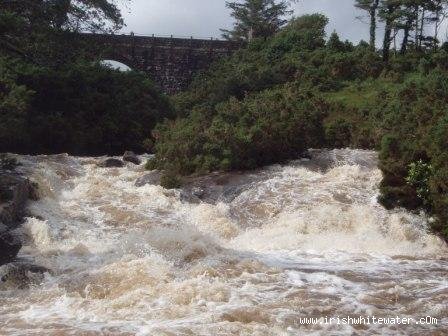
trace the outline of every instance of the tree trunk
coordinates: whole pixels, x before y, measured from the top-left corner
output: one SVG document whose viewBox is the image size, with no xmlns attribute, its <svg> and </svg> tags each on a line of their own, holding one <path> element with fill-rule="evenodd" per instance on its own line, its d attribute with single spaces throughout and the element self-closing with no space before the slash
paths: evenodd
<svg viewBox="0 0 448 336">
<path fill-rule="evenodd" d="M 437 8 L 436 15 L 435 29 L 434 34 L 434 42 L 433 40 L 434 46 L 434 50 L 436 51 L 438 47 L 438 42 L 439 26 L 441 22 L 440 17 L 440 10 L 438 9 Z"/>
<path fill-rule="evenodd" d="M 375 0 L 370 8 L 370 20 L 371 18 L 370 27 L 370 46 L 372 50 L 375 50 L 376 44 L 376 39 L 377 19 L 377 11 L 379 4 L 379 0 Z"/>
<path fill-rule="evenodd" d="M 415 42 L 414 47 L 416 51 L 418 49 L 419 39 L 418 35 L 419 31 L 419 5 L 415 5 L 414 14 L 415 12 Z"/>
<path fill-rule="evenodd" d="M 420 36 L 419 43 L 419 48 L 421 48 L 423 39 L 424 32 L 425 16 L 425 9 L 422 9 L 422 12 L 420 26 L 420 31 L 419 38 Z"/>
<path fill-rule="evenodd" d="M 391 37 L 392 31 L 391 22 L 386 22 L 385 33 L 383 43 L 383 61 L 387 63 L 389 60 L 390 51 Z"/>
<path fill-rule="evenodd" d="M 403 38 L 400 53 L 403 54 L 406 52 L 410 34 L 412 22 L 413 22 L 412 16 L 409 16 L 405 24 L 404 32 L 403 33 Z"/>
<path fill-rule="evenodd" d="M 391 36 L 392 34 L 392 25 L 394 20 L 393 19 L 392 14 L 394 13 L 395 7 L 391 5 L 390 4 L 387 8 L 387 10 L 385 28 L 383 43 L 383 61 L 387 63 L 389 61 L 390 51 L 390 47 L 392 40 Z"/>
</svg>

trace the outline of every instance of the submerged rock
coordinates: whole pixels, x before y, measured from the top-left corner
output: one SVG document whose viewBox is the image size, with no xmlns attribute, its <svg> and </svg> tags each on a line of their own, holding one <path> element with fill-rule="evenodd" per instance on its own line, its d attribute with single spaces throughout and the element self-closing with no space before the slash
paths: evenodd
<svg viewBox="0 0 448 336">
<path fill-rule="evenodd" d="M 15 262 L 0 267 L 0 290 L 23 289 L 27 288 L 31 285 L 35 284 L 36 285 L 42 282 L 44 278 L 44 274 L 50 272 L 47 268 L 27 263 L 28 262 Z"/>
<path fill-rule="evenodd" d="M 190 177 L 186 178 L 186 182 L 183 186 L 181 192 L 181 200 L 188 203 L 198 203 L 203 202 L 211 204 L 215 204 L 221 201 L 230 202 L 245 190 L 254 182 L 264 178 L 262 174 L 258 176 L 254 174 L 250 175 L 239 172 L 233 172 L 231 173 L 212 173 L 207 175 L 196 177 Z"/>
<path fill-rule="evenodd" d="M 120 168 L 125 166 L 125 163 L 122 161 L 118 159 L 112 158 L 108 158 L 99 164 L 98 166 L 104 168 Z"/>
<path fill-rule="evenodd" d="M 141 160 L 139 158 L 134 152 L 130 151 L 126 151 L 123 156 L 123 161 L 130 162 L 136 165 L 140 165 L 141 164 Z"/>
<path fill-rule="evenodd" d="M 153 171 L 149 173 L 142 176 L 135 181 L 135 186 L 137 187 L 141 187 L 145 185 L 160 185 L 161 181 L 162 173 L 159 171 Z"/>
</svg>

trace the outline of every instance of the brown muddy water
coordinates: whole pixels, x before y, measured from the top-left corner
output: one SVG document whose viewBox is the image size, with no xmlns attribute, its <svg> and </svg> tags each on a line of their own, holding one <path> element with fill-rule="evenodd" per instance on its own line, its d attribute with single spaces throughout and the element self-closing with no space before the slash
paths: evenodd
<svg viewBox="0 0 448 336">
<path fill-rule="evenodd" d="M 135 186 L 135 181 L 147 173 L 142 166 L 129 165 L 123 168 L 98 168 L 99 160 L 66 156 L 18 157 L 23 164 L 20 169 L 40 185 L 41 200 L 30 204 L 30 215 L 22 230 L 28 241 L 20 253 L 21 258 L 50 271 L 26 287 L 14 280 L 0 283 L 0 335 L 261 335 L 448 335 L 448 249 L 441 240 L 427 232 L 427 218 L 401 210 L 387 211 L 376 202 L 381 174 L 377 167 L 376 152 L 357 150 L 313 151 L 313 159 L 297 161 L 283 166 L 274 166 L 255 172 L 230 176 L 213 185 L 205 180 L 201 193 L 214 196 L 206 198 L 188 197 L 181 190 L 169 191 L 157 185 Z M 382 324 L 357 325 L 329 324 L 304 325 L 302 319 L 308 317 L 341 317 L 345 316 L 420 318 L 428 316 L 437 319 L 437 324 Z"/>
</svg>

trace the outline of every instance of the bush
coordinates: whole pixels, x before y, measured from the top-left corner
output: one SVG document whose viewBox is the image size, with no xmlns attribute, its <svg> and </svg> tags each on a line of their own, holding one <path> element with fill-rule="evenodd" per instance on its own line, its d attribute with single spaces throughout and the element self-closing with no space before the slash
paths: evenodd
<svg viewBox="0 0 448 336">
<path fill-rule="evenodd" d="M 349 147 L 352 141 L 351 137 L 352 133 L 351 124 L 346 120 L 340 118 L 336 120 L 326 124 L 325 129 L 326 138 L 328 145 L 332 148 L 344 148 Z"/>
<path fill-rule="evenodd" d="M 181 174 L 202 173 L 217 170 L 231 170 L 248 169 L 296 158 L 304 151 L 310 147 L 318 147 L 324 145 L 324 134 L 322 122 L 327 110 L 325 102 L 316 94 L 310 91 L 303 91 L 297 88 L 286 86 L 281 88 L 265 91 L 251 95 L 240 101 L 234 98 L 217 105 L 216 109 L 211 111 L 206 108 L 198 108 L 187 118 L 180 119 L 173 123 L 167 122 L 159 128 L 160 138 L 156 146 L 156 168 L 172 171 Z"/>
<path fill-rule="evenodd" d="M 448 156 L 447 152 L 448 144 L 448 90 L 447 83 L 448 75 L 439 69 L 435 69 L 425 74 L 414 74 L 410 77 L 382 102 L 377 102 L 377 108 L 381 109 L 381 113 L 375 112 L 382 121 L 382 128 L 387 132 L 383 140 L 380 156 L 380 166 L 383 171 L 384 177 L 381 187 L 382 194 L 381 199 L 382 203 L 388 207 L 402 206 L 412 210 L 418 210 L 422 209 L 435 216 L 434 229 L 448 238 L 448 163 Z"/>
<path fill-rule="evenodd" d="M 23 72 L 25 66 L 9 59 L 0 57 L 0 151 L 7 152 L 16 152 L 19 148 L 23 148 L 29 140 L 26 128 L 26 116 L 29 112 L 30 102 L 34 93 L 25 86 L 18 83 L 15 68 L 21 68 Z"/>
<path fill-rule="evenodd" d="M 161 180 L 161 186 L 167 189 L 175 189 L 179 188 L 182 184 L 182 182 L 181 180 L 176 173 L 170 172 L 166 172 L 162 175 Z"/>
<path fill-rule="evenodd" d="M 14 77 L 3 81 L 6 93 L 0 96 L 0 112 L 7 109 L 8 113 L 0 113 L 0 118 L 6 121 L 0 127 L 0 150 L 14 152 L 36 154 L 68 152 L 77 155 L 121 154 L 125 149 L 141 152 L 145 149 L 144 143 L 156 123 L 173 114 L 169 101 L 153 85 L 143 74 L 132 72 L 125 73 L 109 69 L 99 65 L 79 63 L 56 69 L 43 67 L 11 64 Z"/>
<path fill-rule="evenodd" d="M 423 162 L 424 161 L 420 160 L 409 165 L 408 175 L 406 178 L 407 183 L 415 189 L 417 195 L 422 201 L 425 206 L 429 207 L 432 203 L 430 197 L 430 189 L 429 182 L 432 177 L 433 173 L 433 168 L 431 164 Z"/>
</svg>

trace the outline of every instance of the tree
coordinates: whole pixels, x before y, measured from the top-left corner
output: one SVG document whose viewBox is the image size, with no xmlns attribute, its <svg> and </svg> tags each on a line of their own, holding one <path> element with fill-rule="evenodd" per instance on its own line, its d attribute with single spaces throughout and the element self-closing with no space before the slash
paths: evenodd
<svg viewBox="0 0 448 336">
<path fill-rule="evenodd" d="M 397 22 L 397 26 L 403 30 L 403 38 L 401 46 L 401 53 L 404 54 L 409 46 L 411 34 L 413 31 L 414 39 L 413 44 L 415 49 L 422 49 L 422 47 L 426 47 L 437 48 L 439 43 L 438 38 L 440 26 L 446 16 L 446 10 L 447 0 L 401 0 L 400 8 L 398 9 Z M 427 25 L 434 25 L 434 34 L 427 35 L 428 33 Z"/>
<path fill-rule="evenodd" d="M 110 32 L 120 28 L 123 24 L 122 17 L 115 1 L 111 0 L 1 0 L 0 5 L 0 50 L 3 54 L 10 55 L 38 63 L 38 59 L 44 60 L 49 58 L 49 54 L 62 44 L 58 37 L 66 32 L 81 31 L 97 31 Z M 63 45 L 60 49 L 68 49 Z"/>
<path fill-rule="evenodd" d="M 287 23 L 285 16 L 289 15 L 293 12 L 288 9 L 291 1 L 283 1 L 277 2 L 274 0 L 246 0 L 242 3 L 236 2 L 226 2 L 226 5 L 232 12 L 231 16 L 236 20 L 233 30 L 226 30 L 222 29 L 223 37 L 230 40 L 251 40 L 254 38 L 266 38 L 274 34 Z"/>
<path fill-rule="evenodd" d="M 397 34 L 397 20 L 399 17 L 399 11 L 401 4 L 401 0 L 383 0 L 380 4 L 379 15 L 382 20 L 385 24 L 384 32 L 383 45 L 383 61 L 387 63 L 389 61 L 390 51 L 390 46 L 392 42 L 395 37 L 392 33 Z"/>
<path fill-rule="evenodd" d="M 359 9 L 367 11 L 370 18 L 370 45 L 372 49 L 375 49 L 376 40 L 377 18 L 378 10 L 380 2 L 380 0 L 356 0 L 355 5 L 355 7 L 359 8 Z"/>
<path fill-rule="evenodd" d="M 448 13 L 447 12 L 448 1 L 446 0 L 436 0 L 434 1 L 436 8 L 432 20 L 434 23 L 434 46 L 435 50 L 437 48 L 437 44 L 439 41 L 438 39 L 440 27 L 442 23 L 446 18 Z"/>
</svg>

